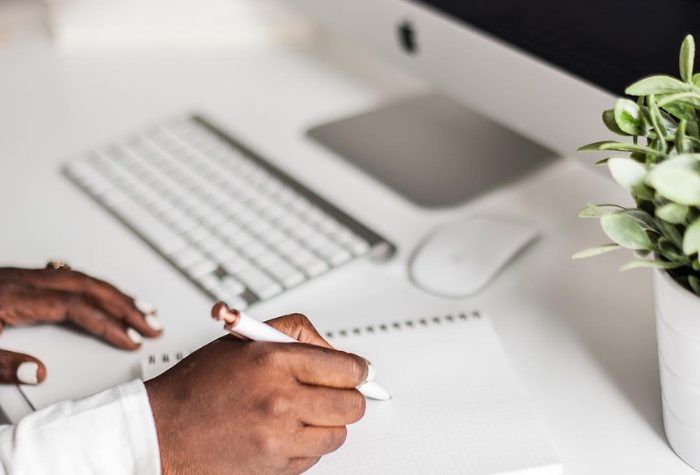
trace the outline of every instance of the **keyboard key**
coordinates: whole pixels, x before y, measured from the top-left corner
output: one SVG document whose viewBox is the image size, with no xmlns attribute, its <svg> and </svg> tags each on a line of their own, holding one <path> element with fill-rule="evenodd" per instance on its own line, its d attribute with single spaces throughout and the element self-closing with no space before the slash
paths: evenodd
<svg viewBox="0 0 700 475">
<path fill-rule="evenodd" d="M 224 262 L 222 266 L 230 275 L 235 275 L 244 270 L 252 266 L 251 262 L 245 258 L 239 255 L 237 255 L 229 259 Z"/>
<path fill-rule="evenodd" d="M 369 245 L 366 241 L 359 237 L 355 237 L 348 246 L 351 252 L 356 256 L 361 256 L 367 253 L 370 249 Z"/>
<path fill-rule="evenodd" d="M 232 236 L 234 234 L 242 230 L 240 226 L 231 221 L 227 220 L 214 228 L 214 232 L 218 235 L 224 237 Z"/>
<path fill-rule="evenodd" d="M 303 245 L 309 249 L 314 250 L 320 249 L 332 244 L 329 238 L 321 234 L 314 234 L 305 238 L 301 241 Z"/>
<path fill-rule="evenodd" d="M 229 297 L 237 296 L 242 294 L 246 289 L 244 285 L 238 280 L 230 276 L 226 277 L 222 280 L 222 287 Z"/>
<path fill-rule="evenodd" d="M 241 272 L 236 276 L 241 279 L 250 290 L 263 300 L 270 298 L 279 293 L 284 289 L 270 277 L 262 271 L 254 267 L 251 267 Z"/>
<path fill-rule="evenodd" d="M 209 236 L 211 237 L 206 238 L 198 243 L 197 245 L 202 249 L 208 254 L 212 255 L 213 254 L 220 249 L 226 247 L 226 244 L 219 238 L 213 235 Z"/>
<path fill-rule="evenodd" d="M 124 219 L 142 235 L 157 246 L 163 249 L 167 248 L 169 249 L 181 239 L 174 231 L 164 225 L 153 215 L 140 206 L 130 200 L 126 200 L 115 204 L 112 209 Z"/>
<path fill-rule="evenodd" d="M 249 258 L 254 258 L 266 252 L 267 252 L 267 247 L 256 241 L 252 241 L 247 244 L 239 249 L 240 253 Z"/>
<path fill-rule="evenodd" d="M 226 238 L 226 241 L 230 244 L 235 248 L 240 248 L 248 244 L 254 240 L 253 236 L 245 230 L 241 230 L 231 235 Z"/>
<path fill-rule="evenodd" d="M 299 284 L 306 280 L 304 274 L 292 266 L 280 260 L 281 261 L 265 270 L 269 273 L 279 282 L 287 288 L 289 288 Z"/>
<path fill-rule="evenodd" d="M 209 228 L 213 228 L 220 224 L 225 222 L 229 219 L 225 215 L 215 210 L 201 217 L 201 222 Z"/>
<path fill-rule="evenodd" d="M 187 239 L 194 243 L 198 243 L 207 239 L 213 236 L 211 232 L 206 228 L 201 226 L 197 226 L 186 233 Z"/>
<path fill-rule="evenodd" d="M 239 256 L 234 250 L 229 247 L 225 246 L 226 247 L 222 247 L 211 253 L 211 257 L 218 262 L 221 263 L 225 262 L 232 258 Z"/>
<path fill-rule="evenodd" d="M 304 249 L 301 245 L 294 241 L 290 239 L 286 239 L 272 245 L 273 250 L 283 256 L 287 256 L 298 253 L 304 251 Z"/>
<path fill-rule="evenodd" d="M 267 250 L 267 251 L 255 257 L 253 261 L 259 268 L 263 269 L 267 269 L 267 268 L 276 264 L 283 261 L 278 255 L 271 251 Z"/>
<path fill-rule="evenodd" d="M 284 230 L 288 230 L 296 227 L 302 224 L 302 221 L 296 216 L 292 214 L 286 214 L 278 219 L 275 223 L 279 227 Z"/>
<path fill-rule="evenodd" d="M 314 277 L 321 274 L 325 272 L 329 269 L 329 265 L 321 259 L 315 257 L 298 263 L 299 268 L 310 277 Z"/>
<path fill-rule="evenodd" d="M 342 264 L 350 260 L 353 256 L 349 252 L 336 244 L 330 243 L 325 246 L 318 249 L 316 253 L 327 262 L 331 263 L 334 267 Z"/>
<path fill-rule="evenodd" d="M 308 238 L 312 235 L 317 234 L 318 231 L 313 227 L 305 223 L 301 223 L 301 224 L 289 230 L 289 234 L 297 240 L 301 241 Z"/>
<path fill-rule="evenodd" d="M 169 256 L 178 266 L 182 268 L 186 268 L 191 266 L 195 263 L 204 260 L 205 258 L 204 254 L 200 251 L 192 247 L 186 247 L 175 252 Z"/>
<path fill-rule="evenodd" d="M 258 238 L 264 243 L 269 246 L 271 246 L 275 244 L 289 239 L 289 237 L 284 233 L 274 228 L 271 228 L 258 236 Z"/>
<path fill-rule="evenodd" d="M 196 262 L 186 269 L 187 274 L 191 276 L 192 278 L 197 279 L 206 275 L 214 272 L 218 267 L 216 263 L 206 258 Z"/>
<path fill-rule="evenodd" d="M 272 225 L 266 220 L 259 219 L 251 223 L 247 226 L 247 230 L 256 236 L 262 234 L 271 229 L 272 229 Z"/>
<path fill-rule="evenodd" d="M 199 278 L 199 282 L 204 288 L 213 293 L 214 293 L 221 288 L 221 281 L 216 274 L 212 273 L 213 274 L 207 274 Z"/>
</svg>

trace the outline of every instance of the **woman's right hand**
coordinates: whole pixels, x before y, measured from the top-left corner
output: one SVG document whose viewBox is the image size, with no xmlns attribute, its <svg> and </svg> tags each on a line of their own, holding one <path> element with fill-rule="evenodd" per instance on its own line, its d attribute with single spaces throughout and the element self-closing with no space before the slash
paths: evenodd
<svg viewBox="0 0 700 475">
<path fill-rule="evenodd" d="M 229 335 L 217 340 L 196 352 L 159 377 L 146 383 L 159 440 L 163 475 L 183 474 L 198 475 L 221 474 L 290 475 L 304 472 L 318 461 L 320 457 L 336 450 L 344 443 L 347 431 L 345 426 L 361 419 L 365 410 L 365 398 L 354 388 L 367 379 L 367 362 L 358 356 L 334 350 L 316 331 L 306 317 L 297 314 L 272 320 L 269 324 L 299 340 L 301 344 L 250 342 L 241 340 Z"/>
</svg>

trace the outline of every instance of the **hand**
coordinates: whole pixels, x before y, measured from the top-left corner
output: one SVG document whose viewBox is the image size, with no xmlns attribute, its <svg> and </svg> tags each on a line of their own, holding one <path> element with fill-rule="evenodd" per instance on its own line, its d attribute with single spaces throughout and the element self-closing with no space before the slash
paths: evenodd
<svg viewBox="0 0 700 475">
<path fill-rule="evenodd" d="M 354 388 L 367 378 L 367 363 L 358 356 L 333 350 L 304 316 L 295 314 L 266 322 L 305 344 L 250 342 L 227 335 L 199 350 L 159 377 L 146 383 L 159 440 L 163 475 L 185 474 L 192 475 L 234 474 L 238 475 L 299 474 L 314 465 L 322 455 L 335 451 L 344 443 L 347 431 L 345 426 L 361 419 L 365 410 L 365 398 Z"/>
<path fill-rule="evenodd" d="M 5 325 L 31 325 L 39 323 L 51 323 L 68 322 L 76 325 L 121 349 L 134 350 L 139 348 L 143 336 L 155 337 L 161 334 L 161 326 L 152 308 L 127 296 L 110 284 L 67 268 L 48 268 L 39 270 L 0 268 L 0 333 Z M 28 355 L 0 350 L 0 383 L 14 383 L 37 384 L 46 378 L 46 367 L 41 361 Z"/>
</svg>

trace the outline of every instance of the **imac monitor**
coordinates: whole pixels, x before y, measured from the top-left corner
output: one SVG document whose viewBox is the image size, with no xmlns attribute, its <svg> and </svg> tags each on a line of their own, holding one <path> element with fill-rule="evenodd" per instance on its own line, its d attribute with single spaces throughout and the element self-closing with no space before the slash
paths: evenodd
<svg viewBox="0 0 700 475">
<path fill-rule="evenodd" d="M 311 129 L 310 135 L 419 205 L 437 207 L 454 205 L 547 163 L 555 155 L 572 155 L 580 145 L 604 138 L 606 132 L 600 120 L 601 111 L 610 108 L 627 85 L 644 76 L 661 73 L 678 76 L 678 52 L 684 36 L 700 29 L 700 8 L 695 0 L 593 0 L 569 2 L 558 0 L 346 0 L 290 0 L 332 33 L 360 46 L 380 58 L 424 79 L 437 93 L 403 101 L 354 117 L 349 117 Z"/>
</svg>

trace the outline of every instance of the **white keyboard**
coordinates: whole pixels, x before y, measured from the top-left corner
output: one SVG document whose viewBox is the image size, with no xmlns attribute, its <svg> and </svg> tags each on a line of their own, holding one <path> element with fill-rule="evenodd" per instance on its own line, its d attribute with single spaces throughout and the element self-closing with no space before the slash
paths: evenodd
<svg viewBox="0 0 700 475">
<path fill-rule="evenodd" d="M 91 152 L 69 163 L 65 168 L 66 175 L 120 219 L 209 295 L 234 307 L 243 309 L 259 301 L 266 300 L 330 270 L 369 253 L 384 258 L 394 253 L 394 247 L 389 242 L 286 175 L 200 117 L 188 117 L 167 122 Z"/>
</svg>

